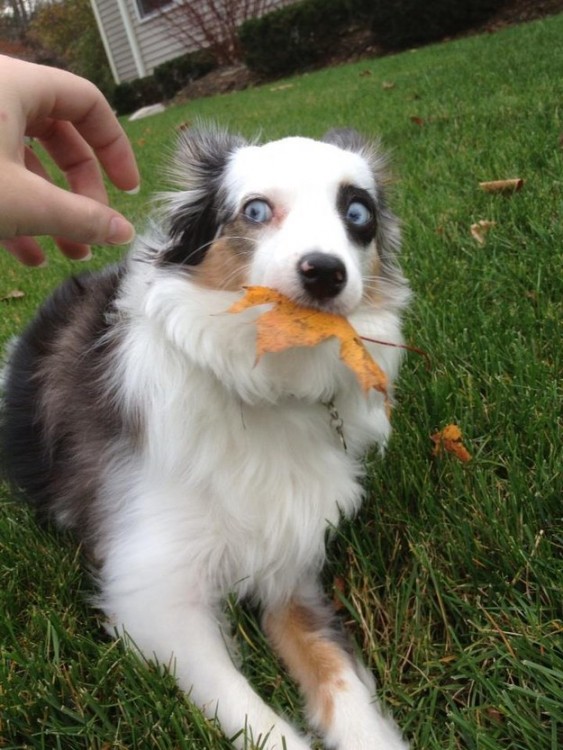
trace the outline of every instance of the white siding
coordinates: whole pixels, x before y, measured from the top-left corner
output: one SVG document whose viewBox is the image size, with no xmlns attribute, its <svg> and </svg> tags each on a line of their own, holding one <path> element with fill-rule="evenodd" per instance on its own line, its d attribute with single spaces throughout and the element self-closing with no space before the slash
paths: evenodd
<svg viewBox="0 0 563 750">
<path fill-rule="evenodd" d="M 103 27 L 100 32 L 104 38 L 106 49 L 111 57 L 112 69 L 118 82 L 134 80 L 143 74 L 138 68 L 144 68 L 144 75 L 150 75 L 159 64 L 203 46 L 199 44 L 189 45 L 186 39 L 174 33 L 157 12 L 142 19 L 135 0 L 90 0 L 96 6 L 99 23 Z M 296 0 L 269 0 L 268 7 L 272 9 L 290 4 Z M 134 38 L 132 43 L 136 46 L 137 58 L 132 48 L 131 33 Z"/>
<path fill-rule="evenodd" d="M 98 18 L 103 27 L 99 32 L 105 37 L 106 45 L 106 50 L 110 49 L 112 61 L 112 68 L 118 82 L 131 80 L 137 77 L 137 70 L 116 0 L 91 0 L 96 5 Z"/>
<path fill-rule="evenodd" d="M 172 35 L 164 19 L 162 19 L 158 13 L 141 19 L 138 10 L 135 0 L 127 0 L 127 5 L 145 66 L 147 75 L 151 74 L 156 66 L 168 60 L 192 50 Z"/>
</svg>

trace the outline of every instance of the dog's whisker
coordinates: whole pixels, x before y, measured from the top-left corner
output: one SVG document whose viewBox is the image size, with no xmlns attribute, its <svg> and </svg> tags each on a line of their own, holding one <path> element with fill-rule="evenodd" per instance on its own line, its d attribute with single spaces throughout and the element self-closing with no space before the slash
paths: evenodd
<svg viewBox="0 0 563 750">
<path fill-rule="evenodd" d="M 240 276 L 244 278 L 248 278 L 248 273 L 250 269 L 250 263 L 246 263 L 238 268 L 230 271 L 221 282 L 221 288 L 226 289 L 230 289 L 232 282 Z M 241 283 L 241 289 L 244 284 L 245 283 Z"/>
</svg>

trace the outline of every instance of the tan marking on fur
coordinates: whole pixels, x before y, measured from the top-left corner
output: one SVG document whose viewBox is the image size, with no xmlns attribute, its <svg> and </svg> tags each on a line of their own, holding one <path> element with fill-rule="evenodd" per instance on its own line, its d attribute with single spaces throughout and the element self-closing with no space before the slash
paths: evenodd
<svg viewBox="0 0 563 750">
<path fill-rule="evenodd" d="M 238 291 L 245 283 L 248 260 L 233 247 L 232 241 L 225 237 L 219 239 L 209 248 L 203 261 L 191 271 L 191 276 L 195 282 L 205 287 L 218 290 Z"/>
<path fill-rule="evenodd" d="M 367 272 L 367 280 L 363 298 L 367 304 L 379 307 L 383 301 L 383 297 L 379 289 L 379 285 L 378 280 L 381 274 L 381 261 L 376 251 L 375 251 Z"/>
<path fill-rule="evenodd" d="M 328 728 L 332 720 L 334 708 L 334 692 L 346 689 L 346 682 L 341 676 L 347 665 L 347 657 L 340 647 L 329 639 L 323 632 L 315 628 L 315 613 L 300 604 L 292 603 L 286 608 L 271 614 L 265 619 L 265 629 L 272 643 L 291 675 L 300 686 L 305 695 L 309 709 L 318 719 L 321 727 Z"/>
<path fill-rule="evenodd" d="M 247 272 L 254 244 L 254 228 L 242 219 L 236 219 L 226 226 L 222 235 L 212 245 L 207 252 L 203 261 L 192 270 L 192 278 L 198 283 L 205 287 L 219 290 L 238 291 L 247 281 Z"/>
</svg>

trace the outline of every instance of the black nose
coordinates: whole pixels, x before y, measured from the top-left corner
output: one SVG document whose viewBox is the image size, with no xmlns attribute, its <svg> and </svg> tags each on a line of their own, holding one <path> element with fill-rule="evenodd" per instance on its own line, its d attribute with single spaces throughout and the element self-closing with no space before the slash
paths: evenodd
<svg viewBox="0 0 563 750">
<path fill-rule="evenodd" d="M 314 299 L 321 300 L 337 296 L 345 286 L 347 279 L 346 267 L 340 259 L 333 255 L 326 253 L 315 251 L 303 255 L 298 263 L 298 270 L 303 287 Z"/>
</svg>

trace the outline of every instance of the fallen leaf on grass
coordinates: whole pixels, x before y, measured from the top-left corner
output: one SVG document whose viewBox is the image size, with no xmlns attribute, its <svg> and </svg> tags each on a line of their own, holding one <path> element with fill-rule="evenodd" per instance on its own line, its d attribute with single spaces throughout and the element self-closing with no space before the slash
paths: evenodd
<svg viewBox="0 0 563 750">
<path fill-rule="evenodd" d="M 521 178 L 509 179 L 499 180 L 480 182 L 479 185 L 484 191 L 488 192 L 507 193 L 511 193 L 519 191 L 524 186 L 524 180 Z"/>
<path fill-rule="evenodd" d="M 355 330 L 344 317 L 331 313 L 317 310 L 298 305 L 283 295 L 269 288 L 256 286 L 246 288 L 244 297 L 229 308 L 229 313 L 236 313 L 258 305 L 273 304 L 273 308 L 263 313 L 257 320 L 257 359 L 266 353 L 280 352 L 292 347 L 312 347 L 329 338 L 336 337 L 340 342 L 340 356 L 343 361 L 355 374 L 362 388 L 367 393 L 371 388 L 386 394 L 387 378 L 384 372 L 372 358 Z"/>
<path fill-rule="evenodd" d="M 426 122 L 423 118 L 416 116 L 411 116 L 410 119 L 412 123 L 420 127 L 423 127 L 426 123 Z"/>
<path fill-rule="evenodd" d="M 434 456 L 442 455 L 445 451 L 454 454 L 461 462 L 467 462 L 471 460 L 471 455 L 462 442 L 462 434 L 460 428 L 456 425 L 450 424 L 430 437 L 435 445 L 433 451 Z"/>
<path fill-rule="evenodd" d="M 336 611 L 340 611 L 344 609 L 344 604 L 341 597 L 345 596 L 346 587 L 344 578 L 340 576 L 334 577 L 333 586 L 333 606 Z"/>
<path fill-rule="evenodd" d="M 470 228 L 471 236 L 481 245 L 485 245 L 486 234 L 496 225 L 496 221 L 485 220 L 481 220 L 472 224 Z"/>
<path fill-rule="evenodd" d="M 385 90 L 390 90 L 394 89 L 396 85 L 395 82 L 389 81 L 383 81 L 382 85 L 382 89 Z"/>
<path fill-rule="evenodd" d="M 13 299 L 20 299 L 25 297 L 25 293 L 20 290 L 14 289 L 5 294 L 4 296 L 0 297 L 0 301 L 5 301 Z"/>
</svg>

